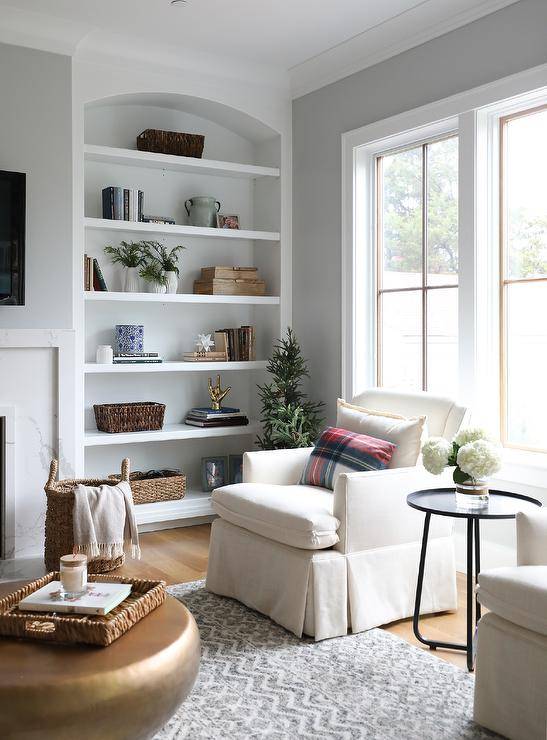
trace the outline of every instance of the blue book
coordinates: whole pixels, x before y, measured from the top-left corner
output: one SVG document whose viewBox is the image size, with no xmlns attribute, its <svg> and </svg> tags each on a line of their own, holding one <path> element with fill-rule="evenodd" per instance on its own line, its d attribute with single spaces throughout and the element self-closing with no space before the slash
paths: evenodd
<svg viewBox="0 0 547 740">
<path fill-rule="evenodd" d="M 221 417 L 224 415 L 232 415 L 240 413 L 240 409 L 233 407 L 224 407 L 218 410 L 214 410 L 210 408 L 206 407 L 199 407 L 195 408 L 192 408 L 189 413 L 195 416 L 212 417 Z"/>
</svg>

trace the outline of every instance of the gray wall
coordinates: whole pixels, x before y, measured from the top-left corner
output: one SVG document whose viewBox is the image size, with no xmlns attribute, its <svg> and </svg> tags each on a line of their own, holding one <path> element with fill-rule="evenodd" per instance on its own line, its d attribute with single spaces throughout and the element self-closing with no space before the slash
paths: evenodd
<svg viewBox="0 0 547 740">
<path fill-rule="evenodd" d="M 330 422 L 335 414 L 335 400 L 341 391 L 341 137 L 342 133 L 547 62 L 547 0 L 524 0 L 498 12 L 379 64 L 295 100 L 293 109 L 293 324 L 309 362 L 311 374 L 310 393 L 327 401 Z"/>
<path fill-rule="evenodd" d="M 71 62 L 70 57 L 0 43 L 0 169 L 26 173 L 27 200 L 26 217 L 26 307 L 0 307 L 0 328 L 72 328 L 73 286 L 72 213 L 72 137 Z"/>
</svg>

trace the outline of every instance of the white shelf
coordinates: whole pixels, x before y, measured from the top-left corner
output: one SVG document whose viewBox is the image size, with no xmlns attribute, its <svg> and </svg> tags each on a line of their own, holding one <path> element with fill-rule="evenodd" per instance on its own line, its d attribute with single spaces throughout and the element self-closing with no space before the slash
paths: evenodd
<svg viewBox="0 0 547 740">
<path fill-rule="evenodd" d="M 104 146 L 86 145 L 84 149 L 85 160 L 106 163 L 166 170 L 181 172 L 242 178 L 279 177 L 280 173 L 279 169 L 275 168 L 230 162 L 177 156 Z"/>
<path fill-rule="evenodd" d="M 150 234 L 175 235 L 180 236 L 248 240 L 274 241 L 278 242 L 280 238 L 279 232 L 200 227 L 178 224 L 172 225 L 97 218 L 85 217 L 84 222 L 86 229 L 91 229 Z"/>
<path fill-rule="evenodd" d="M 250 296 L 212 295 L 185 294 L 132 293 L 108 291 L 84 291 L 84 297 L 86 301 L 110 302 L 112 301 L 170 303 L 225 304 L 264 305 L 277 305 L 281 302 L 279 296 Z"/>
<path fill-rule="evenodd" d="M 188 491 L 182 500 L 164 501 L 156 503 L 135 505 L 135 516 L 138 525 L 159 523 L 199 517 L 204 516 L 210 516 L 214 514 L 211 503 L 211 494 L 198 491 Z"/>
<path fill-rule="evenodd" d="M 200 439 L 235 436 L 254 435 L 259 429 L 259 423 L 251 422 L 246 426 L 224 427 L 209 428 L 205 429 L 184 424 L 167 424 L 161 431 L 152 431 L 111 434 L 94 430 L 85 431 L 84 442 L 85 447 L 168 441 L 192 439 Z"/>
<path fill-rule="evenodd" d="M 163 363 L 127 364 L 109 364 L 86 363 L 83 370 L 87 374 L 113 374 L 163 372 L 221 372 L 265 369 L 268 361 L 259 361 L 205 362 L 164 361 Z"/>
</svg>

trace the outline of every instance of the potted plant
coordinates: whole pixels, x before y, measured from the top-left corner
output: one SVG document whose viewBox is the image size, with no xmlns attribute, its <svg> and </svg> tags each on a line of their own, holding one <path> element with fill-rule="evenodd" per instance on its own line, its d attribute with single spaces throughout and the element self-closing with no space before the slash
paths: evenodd
<svg viewBox="0 0 547 740">
<path fill-rule="evenodd" d="M 267 370 L 272 376 L 272 383 L 258 386 L 262 409 L 263 435 L 257 438 L 257 445 L 264 450 L 306 447 L 313 445 L 318 438 L 323 420 L 321 413 L 323 403 L 308 399 L 301 387 L 302 380 L 309 375 L 305 359 L 301 356 L 301 349 L 293 331 L 289 327 L 286 338 L 279 340 L 267 365 Z"/>
<path fill-rule="evenodd" d="M 155 241 L 141 241 L 143 254 L 150 264 L 156 264 L 164 274 L 166 278 L 165 284 L 167 293 L 176 294 L 178 289 L 179 269 L 178 265 L 179 252 L 185 249 L 183 245 L 178 245 L 169 250 L 162 243 Z"/>
<path fill-rule="evenodd" d="M 123 288 L 125 292 L 139 292 L 140 287 L 138 276 L 138 268 L 145 264 L 145 256 L 143 253 L 141 243 L 121 241 L 119 248 L 108 245 L 104 248 L 104 252 L 108 255 L 114 264 L 120 264 L 125 269 L 124 284 Z"/>
<path fill-rule="evenodd" d="M 464 507 L 487 505 L 489 492 L 487 479 L 501 469 L 501 457 L 498 445 L 491 441 L 485 431 L 479 427 L 471 427 L 460 430 L 450 443 L 442 437 L 431 437 L 424 444 L 422 448 L 423 465 L 429 472 L 435 475 L 441 474 L 446 467 L 454 467 L 452 476 L 456 489 L 456 502 Z"/>
<path fill-rule="evenodd" d="M 167 277 L 157 262 L 148 262 L 139 270 L 139 275 L 145 282 L 149 284 L 149 292 L 158 293 L 166 293 Z"/>
</svg>

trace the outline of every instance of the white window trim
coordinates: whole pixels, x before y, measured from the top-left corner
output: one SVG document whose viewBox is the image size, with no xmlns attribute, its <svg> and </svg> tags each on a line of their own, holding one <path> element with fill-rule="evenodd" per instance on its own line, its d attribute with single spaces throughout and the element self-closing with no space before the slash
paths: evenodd
<svg viewBox="0 0 547 740">
<path fill-rule="evenodd" d="M 499 389 L 492 382 L 492 376 L 498 379 L 499 335 L 493 329 L 497 324 L 498 267 L 497 196 L 498 181 L 492 167 L 497 158 L 498 119 L 518 107 L 544 99 L 547 92 L 547 64 L 343 134 L 342 136 L 342 396 L 349 399 L 375 384 L 375 315 L 368 308 L 375 305 L 374 234 L 373 201 L 374 183 L 372 162 L 376 153 L 451 131 L 458 132 L 460 181 L 459 204 L 459 249 L 460 269 L 459 290 L 460 376 L 461 384 L 459 400 L 472 408 L 475 416 L 490 426 L 499 421 Z M 530 457 L 511 450 L 510 459 L 525 463 Z M 547 456 L 532 452 L 536 464 L 547 467 Z M 477 285 L 487 286 L 487 295 L 477 295 Z M 359 358 L 367 357 L 366 367 L 359 364 Z M 357 249 L 364 239 L 369 249 Z M 365 205 L 357 210 L 356 201 Z"/>
<path fill-rule="evenodd" d="M 351 313 L 345 324 L 350 333 L 346 338 L 346 350 L 342 353 L 348 364 L 342 371 L 346 381 L 343 391 L 344 397 L 353 397 L 375 384 L 376 350 L 376 310 L 367 312 L 367 308 L 376 304 L 375 266 L 376 242 L 374 205 L 375 197 L 376 156 L 390 150 L 420 143 L 449 134 L 457 134 L 457 118 L 453 117 L 421 125 L 401 133 L 391 134 L 351 147 L 352 168 L 354 175 L 352 184 L 353 196 L 351 203 L 352 235 L 352 248 L 349 255 L 343 250 L 344 257 L 350 259 L 350 265 L 343 263 L 342 274 L 347 278 L 349 272 L 350 282 L 343 285 L 342 296 L 346 296 L 346 310 Z M 357 316 L 367 316 L 366 322 L 360 326 Z M 364 356 L 372 359 L 364 367 L 360 361 Z M 364 208 L 355 209 L 355 203 L 365 204 Z M 351 305 L 347 300 L 351 293 Z"/>
</svg>

